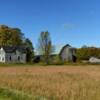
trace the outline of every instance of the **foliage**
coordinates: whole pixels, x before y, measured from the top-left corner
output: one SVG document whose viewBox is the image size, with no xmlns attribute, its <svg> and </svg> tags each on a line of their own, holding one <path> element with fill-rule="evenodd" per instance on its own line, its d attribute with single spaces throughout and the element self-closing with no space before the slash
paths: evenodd
<svg viewBox="0 0 100 100">
<path fill-rule="evenodd" d="M 28 95 L 16 90 L 9 89 L 5 88 L 0 88 L 0 100 L 2 99 L 3 100 L 32 100 L 32 97 L 28 96 Z"/>
<path fill-rule="evenodd" d="M 52 42 L 50 37 L 50 33 L 48 31 L 44 32 L 41 32 L 39 39 L 39 43 L 38 48 L 39 46 L 39 52 L 41 56 L 42 54 L 44 62 L 47 64 L 49 64 L 50 59 L 50 55 L 51 55 L 54 49 L 52 45 Z"/>
<path fill-rule="evenodd" d="M 32 62 L 34 55 L 34 48 L 32 43 L 30 39 L 27 38 L 27 40 L 26 38 L 24 44 L 27 48 L 27 62 Z"/>
<path fill-rule="evenodd" d="M 77 49 L 77 56 L 78 60 L 87 60 L 91 57 L 95 57 L 100 58 L 100 48 L 92 47 L 84 47 Z"/>
<path fill-rule="evenodd" d="M 23 43 L 24 35 L 21 31 L 20 29 L 16 28 L 11 28 L 5 25 L 1 25 L 0 28 L 0 46 L 8 46 L 17 45 L 15 46 L 20 45 L 24 44 Z"/>
<path fill-rule="evenodd" d="M 53 65 L 64 65 L 66 63 L 60 59 L 59 55 L 54 55 L 54 57 L 52 57 L 52 61 L 53 59 L 52 64 Z"/>
</svg>

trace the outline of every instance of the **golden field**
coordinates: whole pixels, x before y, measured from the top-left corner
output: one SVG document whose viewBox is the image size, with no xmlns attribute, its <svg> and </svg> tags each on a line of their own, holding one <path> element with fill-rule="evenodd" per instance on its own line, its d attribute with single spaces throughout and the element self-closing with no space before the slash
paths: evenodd
<svg viewBox="0 0 100 100">
<path fill-rule="evenodd" d="M 36 66 L 28 65 L 24 67 L 20 66 L 21 67 L 0 67 L 0 88 L 2 88 L 14 91 L 23 94 L 27 95 L 30 99 L 31 100 L 100 100 L 100 66 L 92 65 L 73 66 L 69 65 L 63 66 Z"/>
</svg>

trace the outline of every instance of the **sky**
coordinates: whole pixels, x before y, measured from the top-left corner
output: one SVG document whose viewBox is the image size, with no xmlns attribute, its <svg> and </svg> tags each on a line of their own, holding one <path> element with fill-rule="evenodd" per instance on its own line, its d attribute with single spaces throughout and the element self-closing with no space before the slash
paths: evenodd
<svg viewBox="0 0 100 100">
<path fill-rule="evenodd" d="M 75 47 L 80 47 L 83 45 L 96 46 L 100 47 L 100 0 L 0 0 L 0 25 L 5 24 L 3 25 L 7 25 L 11 27 L 15 27 L 20 28 L 25 35 L 25 37 L 30 38 L 33 43 L 34 46 L 36 47 L 38 43 L 38 39 L 41 32 L 42 31 L 49 31 L 49 32 L 51 35 L 52 43 L 58 47 L 58 48 L 63 45 L 69 44 Z"/>
</svg>

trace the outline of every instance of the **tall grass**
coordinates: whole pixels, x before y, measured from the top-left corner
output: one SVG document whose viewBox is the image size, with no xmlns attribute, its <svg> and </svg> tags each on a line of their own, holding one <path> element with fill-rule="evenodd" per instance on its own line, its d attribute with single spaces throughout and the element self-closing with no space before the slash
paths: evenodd
<svg viewBox="0 0 100 100">
<path fill-rule="evenodd" d="M 32 100 L 32 98 L 26 94 L 22 93 L 22 92 L 10 89 L 6 88 L 0 88 L 0 100 Z"/>
<path fill-rule="evenodd" d="M 10 94 L 10 96 L 14 98 L 14 99 L 11 100 L 100 100 L 100 68 L 95 66 L 79 67 L 75 66 L 69 67 L 62 67 L 58 66 L 58 67 L 51 66 L 49 67 L 37 67 L 31 68 L 33 67 L 27 68 L 26 67 L 20 68 L 0 68 L 0 88 L 2 89 L 2 87 L 8 90 L 7 91 L 7 92 L 2 90 L 2 91 L 0 89 L 0 94 L 2 94 L 2 93 L 7 95 Z M 20 98 L 22 99 L 19 99 Z"/>
</svg>

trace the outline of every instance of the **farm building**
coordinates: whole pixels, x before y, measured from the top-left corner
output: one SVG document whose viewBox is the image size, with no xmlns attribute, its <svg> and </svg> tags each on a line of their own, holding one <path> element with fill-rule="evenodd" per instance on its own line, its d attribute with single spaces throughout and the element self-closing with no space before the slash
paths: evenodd
<svg viewBox="0 0 100 100">
<path fill-rule="evenodd" d="M 66 45 L 62 47 L 62 46 L 56 49 L 55 53 L 51 54 L 50 57 L 53 61 L 58 58 L 56 58 L 58 54 L 60 58 L 62 61 L 67 61 L 76 62 L 76 57 L 77 59 L 76 54 L 76 48 L 72 47 L 71 46 L 67 44 L 68 45 Z M 43 55 L 37 55 L 39 54 L 35 55 L 34 60 L 33 62 L 37 63 L 41 61 L 42 61 Z"/>
<path fill-rule="evenodd" d="M 26 63 L 26 48 L 21 46 L 3 46 L 1 47 L 0 48 L 0 62 L 5 63 Z"/>
<path fill-rule="evenodd" d="M 62 61 L 67 61 L 76 62 L 76 48 L 72 47 L 68 44 L 64 46 L 61 50 L 59 55 Z"/>
</svg>

